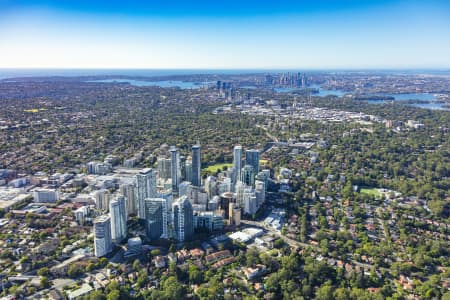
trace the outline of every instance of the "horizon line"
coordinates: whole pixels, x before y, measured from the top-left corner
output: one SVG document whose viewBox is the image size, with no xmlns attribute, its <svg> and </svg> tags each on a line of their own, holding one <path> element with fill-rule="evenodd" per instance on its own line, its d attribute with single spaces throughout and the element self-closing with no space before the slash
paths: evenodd
<svg viewBox="0 0 450 300">
<path fill-rule="evenodd" d="M 450 66 L 440 67 L 431 66 L 427 67 L 396 67 L 392 66 L 376 67 L 301 67 L 209 67 L 205 68 L 201 67 L 198 68 L 194 67 L 164 67 L 160 68 L 146 67 L 79 67 L 0 67 L 0 70 L 253 70 L 257 71 L 272 70 L 339 70 L 431 70 L 450 71 Z"/>
</svg>

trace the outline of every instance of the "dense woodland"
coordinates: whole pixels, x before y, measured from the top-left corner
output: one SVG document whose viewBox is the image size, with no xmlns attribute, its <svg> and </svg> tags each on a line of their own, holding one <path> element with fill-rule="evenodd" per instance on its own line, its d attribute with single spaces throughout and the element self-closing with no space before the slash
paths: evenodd
<svg viewBox="0 0 450 300">
<path fill-rule="evenodd" d="M 212 115 L 211 111 L 221 102 L 207 100 L 206 92 L 174 89 L 162 89 L 155 87 L 137 88 L 129 86 L 121 87 L 98 84 L 88 84 L 88 90 L 83 89 L 83 84 L 68 84 L 63 90 L 59 85 L 49 87 L 48 96 L 32 97 L 19 100 L 6 98 L 0 93 L 3 108 L 0 113 L 0 119 L 8 123 L 25 125 L 2 130 L 1 134 L 0 151 L 2 158 L 0 167 L 31 173 L 40 170 L 53 171 L 78 167 L 90 160 L 101 160 L 108 154 L 115 154 L 122 158 L 132 157 L 137 151 L 143 151 L 148 156 L 162 144 L 176 145 L 185 153 L 198 139 L 203 146 L 205 163 L 222 162 L 230 157 L 230 151 L 234 144 L 239 144 L 260 147 L 268 140 L 261 130 L 253 126 L 254 119 L 240 115 L 228 116 Z"/>
</svg>

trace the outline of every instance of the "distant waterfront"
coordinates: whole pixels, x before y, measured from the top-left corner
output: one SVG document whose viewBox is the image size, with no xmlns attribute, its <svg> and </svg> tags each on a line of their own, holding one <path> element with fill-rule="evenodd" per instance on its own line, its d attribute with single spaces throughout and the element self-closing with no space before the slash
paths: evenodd
<svg viewBox="0 0 450 300">
<path fill-rule="evenodd" d="M 435 95 L 430 93 L 407 93 L 403 94 L 383 93 L 378 93 L 373 96 L 378 96 L 393 97 L 395 100 L 361 100 L 366 101 L 372 104 L 386 104 L 392 101 L 400 101 L 398 102 L 413 100 L 421 101 L 424 103 L 419 103 L 405 104 L 412 106 L 426 109 L 439 110 L 449 110 L 441 103 L 432 101 L 437 100 Z M 341 97 L 347 94 L 352 94 L 349 92 L 345 92 L 341 90 L 329 90 L 321 88 L 319 85 L 313 85 L 309 87 L 320 91 L 313 95 L 322 97 L 330 95 Z M 282 93 L 287 92 L 291 92 L 300 89 L 296 88 L 275 88 L 274 91 Z"/>
<path fill-rule="evenodd" d="M 205 75 L 216 74 L 222 74 L 226 75 L 235 74 L 270 73 L 277 72 L 285 72 L 281 70 L 245 69 L 0 69 L 0 80 L 3 79 L 17 77 L 38 77 L 61 76 L 73 77 L 76 76 L 116 76 L 120 78 L 120 76 L 139 77 L 167 76 L 190 75 L 207 74 Z"/>
<path fill-rule="evenodd" d="M 197 82 L 185 81 L 172 80 L 156 81 L 147 81 L 128 79 L 105 79 L 101 80 L 93 80 L 88 82 L 107 83 L 128 83 L 135 86 L 157 86 L 165 88 L 168 87 L 178 87 L 182 89 L 191 89 L 200 88 L 208 84 L 207 82 L 201 83 Z"/>
<path fill-rule="evenodd" d="M 107 79 L 90 80 L 93 82 L 118 83 L 127 83 L 136 86 L 178 87 L 182 89 L 194 89 L 202 87 L 212 82 L 201 82 L 190 80 L 183 81 L 178 78 L 171 80 L 170 76 L 211 75 L 220 74 L 225 75 L 240 74 L 244 75 L 249 74 L 279 73 L 282 72 L 298 72 L 293 70 L 236 69 L 133 69 L 56 69 L 0 69 L 0 80 L 9 78 L 20 77 L 81 77 L 85 76 L 90 77 L 109 78 Z M 394 101 L 405 102 L 402 104 L 429 109 L 440 109 L 449 110 L 441 102 L 435 102 L 436 98 L 434 94 L 430 93 L 407 93 L 403 94 L 383 93 L 377 93 L 372 96 L 380 96 L 393 97 L 394 100 L 384 100 L 376 99 L 360 100 L 375 104 L 384 104 Z M 450 76 L 450 70 L 309 70 L 309 74 L 315 74 L 323 72 L 342 73 L 363 72 L 381 74 L 425 74 L 439 76 Z M 320 85 L 314 84 L 308 87 L 318 91 L 315 96 L 326 97 L 324 96 L 333 95 L 339 97 L 353 93 L 340 90 L 331 90 L 325 89 Z M 287 87 L 274 88 L 274 92 L 285 93 L 293 92 L 300 89 Z M 143 77 L 148 77 L 148 80 L 144 80 L 130 79 L 135 76 L 136 78 Z M 251 89 L 256 87 L 249 85 L 242 87 Z M 416 103 L 406 102 L 410 100 L 416 100 Z M 151 77 L 155 77 L 155 81 L 149 81 Z"/>
<path fill-rule="evenodd" d="M 275 73 L 296 72 L 300 71 L 312 74 L 333 72 L 337 74 L 350 73 L 363 73 L 386 74 L 416 74 L 425 75 L 446 76 L 450 76 L 450 70 L 428 69 L 392 70 L 358 69 L 360 70 L 342 69 L 338 70 L 334 69 L 303 69 L 299 68 L 295 69 L 22 69 L 0 68 L 0 80 L 5 78 L 20 77 L 58 76 L 102 76 L 107 75 L 116 76 L 168 76 L 183 75 L 206 74 L 223 74 L 228 75 L 232 74 Z"/>
<path fill-rule="evenodd" d="M 325 96 L 332 95 L 340 97 L 346 94 L 346 92 L 339 90 L 330 90 L 324 89 L 319 85 L 312 85 L 307 87 L 309 88 L 318 90 L 318 93 L 312 94 L 315 96 L 319 96 L 323 97 Z M 281 93 L 297 91 L 295 90 L 301 90 L 301 88 L 295 88 L 284 87 L 280 88 L 274 88 L 274 91 Z"/>
</svg>

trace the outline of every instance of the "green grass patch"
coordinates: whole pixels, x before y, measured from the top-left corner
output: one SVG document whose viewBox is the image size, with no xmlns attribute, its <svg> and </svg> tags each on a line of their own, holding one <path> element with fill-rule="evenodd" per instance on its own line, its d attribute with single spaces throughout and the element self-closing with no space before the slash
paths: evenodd
<svg viewBox="0 0 450 300">
<path fill-rule="evenodd" d="M 31 109 L 27 109 L 23 111 L 25 112 L 30 113 L 37 113 L 41 111 L 47 111 L 47 109 L 45 108 L 35 108 Z"/>
<path fill-rule="evenodd" d="M 231 168 L 232 166 L 232 164 L 230 163 L 219 163 L 221 164 L 216 164 L 209 166 L 208 167 L 203 169 L 205 171 L 211 173 L 216 173 L 219 169 L 222 170 L 225 168 L 223 167 Z"/>
<path fill-rule="evenodd" d="M 376 198 L 381 198 L 382 196 L 381 192 L 376 188 L 361 188 L 360 193 L 363 193 L 372 196 Z"/>
</svg>

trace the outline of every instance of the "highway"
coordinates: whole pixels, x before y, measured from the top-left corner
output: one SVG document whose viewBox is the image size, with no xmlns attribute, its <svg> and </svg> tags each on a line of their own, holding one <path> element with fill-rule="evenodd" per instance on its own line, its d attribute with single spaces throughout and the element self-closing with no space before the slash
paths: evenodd
<svg viewBox="0 0 450 300">
<path fill-rule="evenodd" d="M 269 133 L 267 129 L 259 125 L 257 125 L 255 126 L 264 130 L 266 135 L 271 139 L 272 139 L 272 141 L 277 143 L 279 142 L 278 138 Z"/>
</svg>

